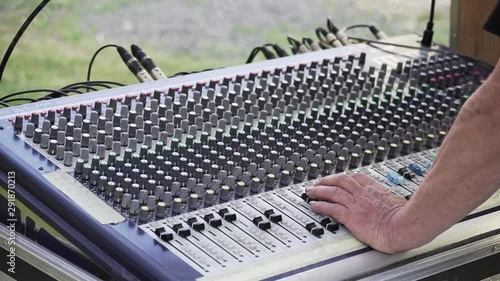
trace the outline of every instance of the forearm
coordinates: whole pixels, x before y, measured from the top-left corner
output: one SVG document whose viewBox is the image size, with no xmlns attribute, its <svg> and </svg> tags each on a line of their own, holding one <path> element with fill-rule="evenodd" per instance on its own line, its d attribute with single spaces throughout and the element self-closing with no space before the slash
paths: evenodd
<svg viewBox="0 0 500 281">
<path fill-rule="evenodd" d="M 449 133 L 442 145 L 431 170 L 419 189 L 398 215 L 394 231 L 406 243 L 398 243 L 398 250 L 403 250 L 420 246 L 430 241 L 442 232 L 459 221 L 493 194 L 500 185 L 500 78 L 500 65 L 485 83 L 470 99 L 463 107 Z"/>
</svg>

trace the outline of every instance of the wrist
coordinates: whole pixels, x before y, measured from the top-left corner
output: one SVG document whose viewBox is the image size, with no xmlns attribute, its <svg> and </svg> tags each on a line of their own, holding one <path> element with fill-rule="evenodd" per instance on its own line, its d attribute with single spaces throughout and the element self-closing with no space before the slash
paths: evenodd
<svg viewBox="0 0 500 281">
<path fill-rule="evenodd" d="M 390 253 L 397 253 L 412 249 L 417 248 L 431 241 L 434 237 L 430 238 L 429 228 L 427 228 L 423 222 L 419 221 L 419 218 L 415 216 L 415 212 L 411 210 L 408 202 L 407 204 L 398 210 L 394 215 L 391 220 L 390 232 L 389 239 Z"/>
<path fill-rule="evenodd" d="M 405 206 L 401 206 L 389 215 L 391 216 L 388 221 L 387 229 L 386 244 L 386 248 L 384 252 L 391 254 L 398 253 L 410 249 L 408 246 L 407 239 L 410 238 L 406 235 L 408 226 L 405 223 Z"/>
</svg>

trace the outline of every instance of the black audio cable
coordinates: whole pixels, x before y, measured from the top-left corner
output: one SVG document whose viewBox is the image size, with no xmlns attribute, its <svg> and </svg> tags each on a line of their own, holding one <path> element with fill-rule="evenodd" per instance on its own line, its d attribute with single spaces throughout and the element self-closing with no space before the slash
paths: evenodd
<svg viewBox="0 0 500 281">
<path fill-rule="evenodd" d="M 79 85 L 74 87 L 63 89 L 62 91 L 69 93 L 73 93 L 82 94 L 83 92 L 77 90 L 80 89 L 86 89 L 88 93 L 90 91 L 88 90 L 92 91 L 96 91 L 100 90 L 95 87 L 86 85 Z"/>
<path fill-rule="evenodd" d="M 77 89 L 88 89 L 93 91 L 97 91 L 97 89 L 89 86 L 85 86 L 84 88 L 70 88 L 62 90 L 61 89 L 58 91 L 64 92 L 68 94 L 74 93 L 77 94 L 83 94 L 84 92 Z"/>
<path fill-rule="evenodd" d="M 384 32 L 376 27 L 377 26 L 371 25 L 369 28 L 369 29 L 376 38 L 380 40 L 389 38 Z"/>
<path fill-rule="evenodd" d="M 19 96 L 28 94 L 43 93 L 48 93 L 55 94 L 55 93 L 61 96 L 68 96 L 68 94 L 62 91 L 49 89 L 36 89 L 34 90 L 28 90 L 12 93 L 4 96 L 0 98 L 0 101 L 4 101 L 4 102 L 10 98 L 18 97 Z"/>
<path fill-rule="evenodd" d="M 170 77 L 175 77 L 187 75 L 191 74 L 191 72 L 182 71 L 182 72 L 175 73 L 175 74 Z"/>
<path fill-rule="evenodd" d="M 135 58 L 124 48 L 118 45 L 117 50 L 117 51 L 124 62 L 129 69 L 137 78 L 140 82 L 144 82 L 153 81 L 153 80 L 150 75 L 146 72 Z"/>
<path fill-rule="evenodd" d="M 427 24 L 426 30 L 424 31 L 423 38 L 421 42 L 421 45 L 425 47 L 430 47 L 432 43 L 433 35 L 433 25 L 435 6 L 435 0 L 432 0 L 431 5 L 430 16 L 429 21 Z"/>
<path fill-rule="evenodd" d="M 259 52 L 260 52 L 262 48 L 260 45 L 259 47 L 255 47 L 251 52 L 246 62 L 246 64 L 253 62 L 253 61 Z"/>
<path fill-rule="evenodd" d="M 157 67 L 152 59 L 138 46 L 134 44 L 131 45 L 131 50 L 134 57 L 135 57 L 151 76 L 154 80 L 159 80 L 166 79 L 167 77 L 162 71 L 159 67 Z"/>
<path fill-rule="evenodd" d="M 359 42 L 384 45 L 397 47 L 411 49 L 421 50 L 429 52 L 433 52 L 437 53 L 446 54 L 450 53 L 449 51 L 429 48 L 430 47 L 423 47 L 393 43 L 388 42 L 371 40 L 362 38 L 353 37 L 349 37 L 349 39 L 355 40 Z M 455 51 L 451 53 L 458 55 L 461 57 L 472 61 L 481 65 L 490 70 L 493 70 L 493 66 L 489 64 L 469 56 L 464 54 L 459 53 Z M 387 50 L 383 51 L 389 52 L 391 52 Z"/>
<path fill-rule="evenodd" d="M 75 86 L 83 85 L 98 86 L 109 89 L 113 87 L 111 86 L 117 86 L 122 87 L 120 86 L 125 86 L 127 85 L 118 82 L 110 81 L 84 81 L 82 82 L 78 82 L 67 85 L 61 88 L 62 89 L 71 88 Z"/>
<path fill-rule="evenodd" d="M 75 83 L 62 87 L 59 91 L 67 93 L 72 93 L 81 94 L 85 93 L 79 90 L 81 89 L 85 89 L 87 93 L 91 91 L 97 91 L 102 90 L 98 88 L 109 89 L 110 89 L 114 86 L 123 86 L 125 85 L 120 83 L 109 81 L 82 81 L 84 82 L 79 82 Z M 48 99 L 61 97 L 56 93 L 52 93 L 44 97 L 44 99 Z"/>
<path fill-rule="evenodd" d="M 262 46 L 263 47 L 271 47 L 274 51 L 278 57 L 286 57 L 290 55 L 282 48 L 278 45 L 276 44 L 268 43 Z"/>
<path fill-rule="evenodd" d="M 201 73 L 203 72 L 215 70 L 215 69 L 211 68 L 207 68 L 209 69 L 205 69 L 196 71 L 189 72 L 185 71 L 179 72 L 171 76 L 172 77 L 182 76 L 192 74 Z M 221 69 L 222 68 L 218 68 L 216 69 Z"/>
<path fill-rule="evenodd" d="M 315 29 L 315 31 L 318 39 L 324 44 L 328 45 L 332 47 L 339 47 L 343 46 L 342 44 L 334 34 L 328 31 L 321 27 Z"/>
<path fill-rule="evenodd" d="M 73 92 L 77 93 L 79 92 L 78 89 L 84 89 L 88 91 L 86 92 L 93 91 L 97 91 L 101 89 L 98 89 L 96 85 L 82 85 L 84 84 L 80 85 L 64 89 L 61 89 L 62 91 L 67 92 Z M 109 89 L 112 87 L 106 86 L 102 88 Z"/>
<path fill-rule="evenodd" d="M 8 95 L 4 96 L 0 98 L 0 101 L 11 101 L 10 98 L 26 95 L 32 96 L 33 94 L 48 93 L 50 93 L 49 94 L 37 99 L 33 98 L 33 100 L 28 100 L 31 101 L 36 101 L 52 99 L 57 98 L 64 96 L 68 96 L 69 93 L 75 93 L 80 94 L 84 93 L 75 89 L 65 89 L 61 90 L 43 89 L 36 89 L 32 90 L 28 90 L 12 93 Z M 32 97 L 27 97 L 25 99 L 31 98 Z"/>
<path fill-rule="evenodd" d="M 346 34 L 340 30 L 335 26 L 330 18 L 327 18 L 327 26 L 328 30 L 336 36 L 343 45 L 350 45 L 348 38 Z"/>
<path fill-rule="evenodd" d="M 330 47 L 320 41 L 318 42 L 316 42 L 312 39 L 308 37 L 304 37 L 302 40 L 302 43 L 307 46 L 307 47 L 313 51 L 318 51 L 326 49 L 329 49 Z"/>
<path fill-rule="evenodd" d="M 379 50 L 385 53 L 397 56 L 403 57 L 407 59 L 413 60 L 415 58 L 413 57 L 396 52 L 384 49 L 384 48 L 377 46 L 373 43 L 369 42 L 365 42 L 366 44 L 372 48 Z"/>
<path fill-rule="evenodd" d="M 21 38 L 24 33 L 31 23 L 45 6 L 51 1 L 49 0 L 43 0 L 33 11 L 24 22 L 9 45 L 6 51 L 0 64 L 0 81 L 1 81 L 6 66 L 10 57 L 18 42 Z"/>
<path fill-rule="evenodd" d="M 297 53 L 306 53 L 311 51 L 307 48 L 308 47 L 291 36 L 290 35 L 286 37 L 290 45 L 295 49 Z"/>
<path fill-rule="evenodd" d="M 387 39 L 388 37 L 383 31 L 379 30 L 376 26 L 372 25 L 364 24 L 359 24 L 355 25 L 349 26 L 341 30 L 345 33 L 348 31 L 353 29 L 362 28 L 368 28 L 373 35 L 378 39 L 380 40 L 383 39 Z"/>
<path fill-rule="evenodd" d="M 279 45 L 275 44 L 271 44 L 271 45 L 275 52 L 279 57 L 286 57 L 290 55 L 282 48 Z"/>
<path fill-rule="evenodd" d="M 84 88 L 88 94 L 89 91 L 95 91 L 102 90 L 98 88 L 110 89 L 116 86 L 120 87 L 125 85 L 121 83 L 110 81 L 83 81 L 81 82 L 73 83 L 65 86 L 58 90 L 45 90 L 47 91 L 51 91 L 51 93 L 39 99 L 40 100 L 45 100 L 49 99 L 58 98 L 66 95 L 60 94 L 63 93 L 68 94 L 70 93 L 81 94 L 85 93 L 79 90 Z M 33 91 L 29 91 L 30 93 Z"/>
<path fill-rule="evenodd" d="M 7 103 L 18 102 L 22 102 L 26 101 L 31 102 L 37 102 L 41 100 L 33 98 L 25 97 L 23 98 L 16 98 L 4 100 L 3 102 Z"/>
<path fill-rule="evenodd" d="M 306 47 L 312 51 L 316 51 L 321 50 L 321 47 L 310 38 L 306 37 L 303 37 L 302 40 L 302 44 L 306 46 Z"/>
<path fill-rule="evenodd" d="M 268 46 L 262 46 L 261 49 L 261 51 L 266 59 L 268 60 L 273 59 L 275 59 L 277 56 L 266 47 Z"/>
<path fill-rule="evenodd" d="M 101 90 L 100 88 L 106 89 L 110 89 L 116 86 L 120 87 L 125 85 L 121 83 L 110 81 L 85 81 L 81 82 L 73 83 L 72 84 L 65 86 L 58 90 L 68 93 L 75 93 L 79 94 L 83 93 L 78 89 L 83 89 L 88 90 L 85 92 L 93 91 L 97 91 Z"/>
<path fill-rule="evenodd" d="M 246 61 L 247 64 L 253 62 L 253 61 L 260 51 L 261 52 L 262 52 L 266 59 L 274 59 L 277 57 L 275 56 L 282 57 L 286 57 L 290 55 L 282 48 L 278 45 L 276 44 L 268 43 L 261 46 L 255 47 L 251 52 L 247 60 Z M 276 54 L 275 54 L 268 49 L 268 46 L 272 48 Z"/>
<path fill-rule="evenodd" d="M 254 48 L 251 52 L 246 62 L 247 64 L 253 62 L 253 61 L 260 51 L 262 53 L 266 59 L 275 59 L 276 57 L 276 55 L 268 49 L 269 46 L 273 46 L 273 44 L 265 44 L 265 45 L 257 47 Z"/>
<path fill-rule="evenodd" d="M 16 97 L 24 95 L 30 95 L 44 93 L 50 93 L 38 99 L 33 98 L 33 100 L 28 101 L 36 101 L 47 100 L 67 96 L 72 93 L 79 94 L 83 94 L 84 92 L 78 89 L 84 89 L 93 91 L 97 91 L 100 89 L 86 85 L 78 84 L 70 87 L 64 87 L 58 90 L 48 89 L 40 89 L 28 90 L 17 92 L 1 97 L 0 101 L 12 101 L 8 99 L 11 98 Z M 100 86 L 107 89 L 113 88 L 111 86 L 103 84 L 97 84 L 94 86 Z M 26 97 L 25 100 L 27 99 L 32 97 Z"/>
<path fill-rule="evenodd" d="M 113 48 L 111 47 L 118 48 L 119 46 L 115 44 L 108 44 L 101 47 L 96 51 L 92 57 L 88 67 L 87 76 L 87 80 L 85 81 L 90 81 L 91 73 L 93 64 L 98 54 L 102 51 L 108 48 Z"/>
<path fill-rule="evenodd" d="M 319 40 L 318 44 L 321 48 L 322 50 L 331 49 L 332 47 L 320 41 Z"/>
<path fill-rule="evenodd" d="M 407 45 L 395 43 L 386 42 L 382 41 L 372 40 L 362 38 L 354 37 L 349 37 L 349 39 L 354 40 L 360 42 L 366 42 L 383 45 L 398 47 L 411 49 L 424 50 L 429 52 L 444 53 L 442 50 L 434 49 L 426 47 Z"/>
</svg>

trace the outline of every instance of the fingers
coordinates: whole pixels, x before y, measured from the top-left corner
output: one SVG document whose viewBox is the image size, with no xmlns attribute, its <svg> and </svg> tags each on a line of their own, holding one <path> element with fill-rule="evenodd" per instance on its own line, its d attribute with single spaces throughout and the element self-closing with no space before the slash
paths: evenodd
<svg viewBox="0 0 500 281">
<path fill-rule="evenodd" d="M 350 176 L 362 186 L 372 185 L 376 183 L 377 183 L 374 179 L 367 175 L 362 173 L 356 173 Z"/>
<path fill-rule="evenodd" d="M 307 189 L 306 192 L 309 197 L 313 199 L 316 199 L 333 203 L 337 203 L 347 207 L 353 203 L 354 199 L 353 195 L 342 189 L 336 186 L 316 186 Z"/>
<path fill-rule="evenodd" d="M 355 180 L 362 186 L 366 188 L 371 188 L 383 193 L 385 193 L 389 192 L 387 189 L 382 186 L 375 180 L 369 176 L 365 174 L 361 173 L 357 173 L 350 176 Z"/>
<path fill-rule="evenodd" d="M 323 178 L 316 183 L 316 187 L 321 185 L 326 186 L 336 186 L 341 188 L 352 194 L 354 194 L 358 192 L 363 188 L 356 180 L 349 176 L 344 174 L 339 174 L 335 175 L 331 175 Z"/>
<path fill-rule="evenodd" d="M 331 217 L 338 222 L 345 225 L 349 220 L 349 211 L 346 207 L 339 204 L 336 204 L 327 202 L 315 201 L 311 201 L 310 204 L 312 210 L 317 213 L 320 214 Z"/>
</svg>

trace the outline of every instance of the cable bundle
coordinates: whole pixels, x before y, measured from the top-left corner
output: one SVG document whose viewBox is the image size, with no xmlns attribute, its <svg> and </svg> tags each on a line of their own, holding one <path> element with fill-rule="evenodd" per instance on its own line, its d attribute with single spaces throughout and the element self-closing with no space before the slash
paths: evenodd
<svg viewBox="0 0 500 281">
<path fill-rule="evenodd" d="M 117 82 L 109 81 L 84 81 L 75 83 L 65 86 L 58 90 L 50 89 L 40 89 L 28 90 L 12 93 L 8 95 L 4 96 L 0 98 L 0 106 L 7 107 L 11 106 L 10 102 L 11 103 L 28 102 L 35 102 L 53 99 L 56 98 L 68 96 L 72 94 L 81 94 L 86 93 L 90 91 L 98 91 L 104 89 L 110 89 L 114 87 L 120 86 L 124 86 L 126 85 Z M 35 94 L 46 94 L 38 98 L 30 97 Z"/>
</svg>

